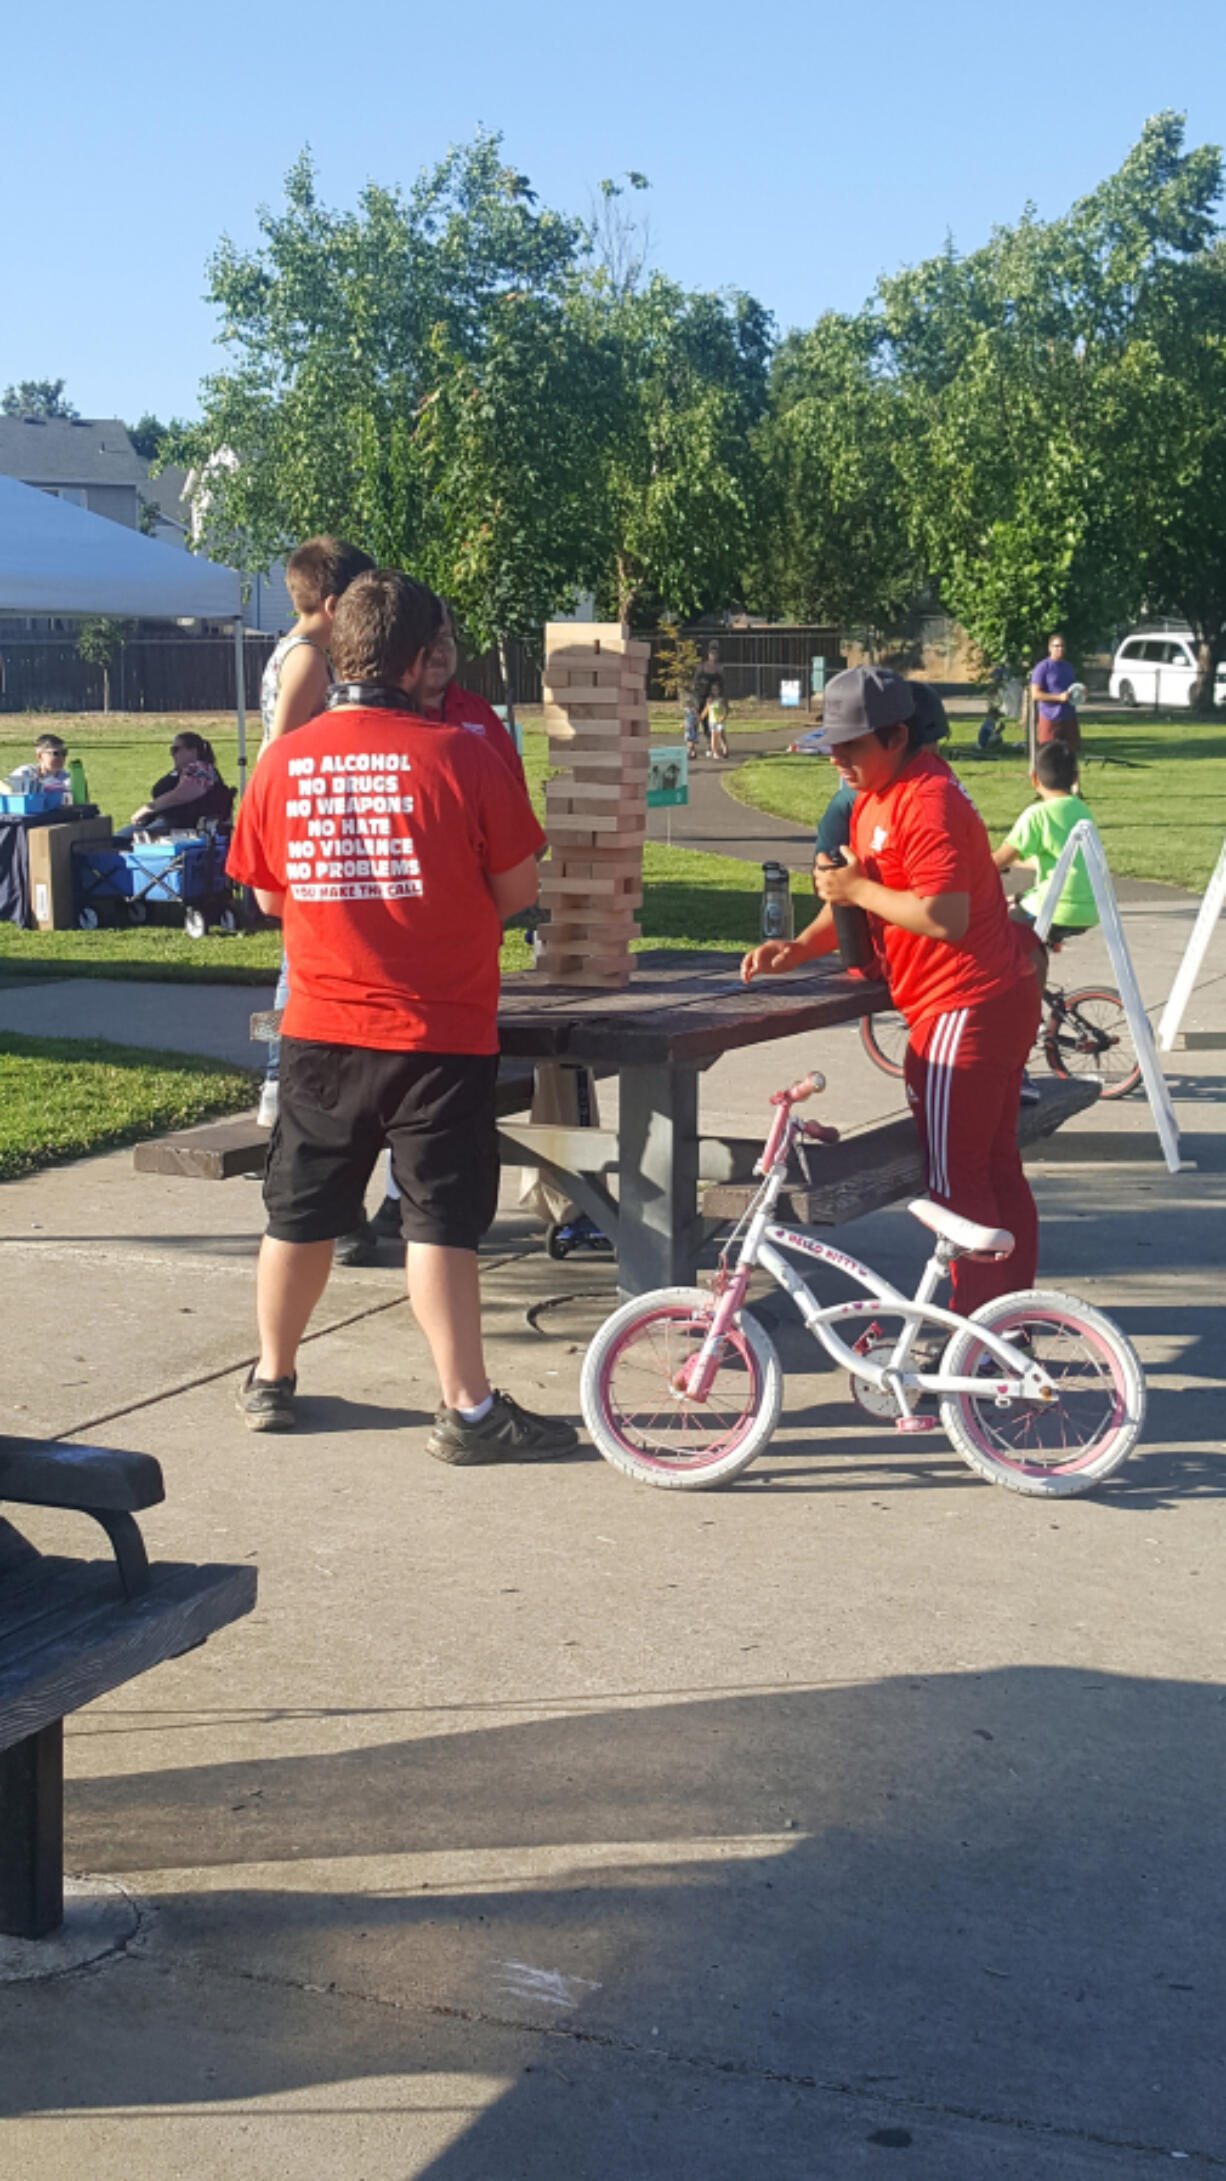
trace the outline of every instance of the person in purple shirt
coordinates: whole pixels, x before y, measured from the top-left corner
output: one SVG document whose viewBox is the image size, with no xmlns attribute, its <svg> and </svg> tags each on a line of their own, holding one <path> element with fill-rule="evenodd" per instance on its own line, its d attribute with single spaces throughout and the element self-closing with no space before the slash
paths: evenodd
<svg viewBox="0 0 1226 2181">
<path fill-rule="evenodd" d="M 1031 686 L 1039 705 L 1038 741 L 1040 745 L 1054 741 L 1063 741 L 1076 752 L 1080 749 L 1080 727 L 1075 707 L 1063 699 L 1076 680 L 1075 671 L 1065 656 L 1064 637 L 1057 633 L 1050 638 L 1047 657 L 1036 664 L 1031 674 Z"/>
</svg>

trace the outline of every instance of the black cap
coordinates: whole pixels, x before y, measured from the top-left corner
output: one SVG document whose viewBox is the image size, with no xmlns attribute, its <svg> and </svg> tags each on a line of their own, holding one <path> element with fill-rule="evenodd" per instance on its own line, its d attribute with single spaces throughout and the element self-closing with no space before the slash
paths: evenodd
<svg viewBox="0 0 1226 2181">
<path fill-rule="evenodd" d="M 827 750 L 880 728 L 888 728 L 909 720 L 916 706 L 911 683 L 888 668 L 857 666 L 835 675 L 825 688 L 819 748 Z"/>
</svg>

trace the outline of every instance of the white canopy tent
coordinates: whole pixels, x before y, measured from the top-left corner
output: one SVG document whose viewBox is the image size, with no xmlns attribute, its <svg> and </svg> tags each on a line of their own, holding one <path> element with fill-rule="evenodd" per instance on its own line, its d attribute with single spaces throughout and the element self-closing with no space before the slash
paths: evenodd
<svg viewBox="0 0 1226 2181">
<path fill-rule="evenodd" d="M 234 632 L 240 787 L 246 776 L 246 733 L 241 578 L 236 571 L 150 539 L 143 534 L 0 475 L 0 611 L 27 614 L 114 615 L 150 618 L 203 618 L 232 620 Z"/>
</svg>

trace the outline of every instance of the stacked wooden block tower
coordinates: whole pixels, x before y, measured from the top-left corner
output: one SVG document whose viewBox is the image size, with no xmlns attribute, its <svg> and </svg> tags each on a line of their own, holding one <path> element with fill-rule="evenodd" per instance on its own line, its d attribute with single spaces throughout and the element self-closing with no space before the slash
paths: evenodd
<svg viewBox="0 0 1226 2181">
<path fill-rule="evenodd" d="M 550 910 L 550 922 L 542 927 L 537 972 L 554 981 L 591 987 L 621 987 L 630 980 L 630 949 L 641 901 L 649 745 L 646 681 L 650 645 L 631 640 L 625 624 L 556 623 L 547 625 L 544 693 L 551 762 L 569 770 L 547 783 L 546 826 L 552 851 L 541 872 L 540 899 Z"/>
</svg>

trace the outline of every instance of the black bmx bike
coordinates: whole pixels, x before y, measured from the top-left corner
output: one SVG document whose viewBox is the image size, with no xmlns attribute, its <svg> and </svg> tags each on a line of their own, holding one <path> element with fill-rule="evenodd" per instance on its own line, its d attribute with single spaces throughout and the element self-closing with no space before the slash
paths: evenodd
<svg viewBox="0 0 1226 2181">
<path fill-rule="evenodd" d="M 1128 1096 L 1141 1081 L 1141 1070 L 1124 1004 L 1117 990 L 1104 986 L 1089 986 L 1066 992 L 1048 982 L 1044 990 L 1044 1010 L 1036 1043 L 1052 1073 L 1065 1079 L 1074 1077 L 1097 1081 L 1101 1099 L 1114 1100 Z M 883 1073 L 902 1079 L 909 1032 L 904 1018 L 893 1011 L 860 1018 L 861 1040 L 870 1059 Z"/>
</svg>

